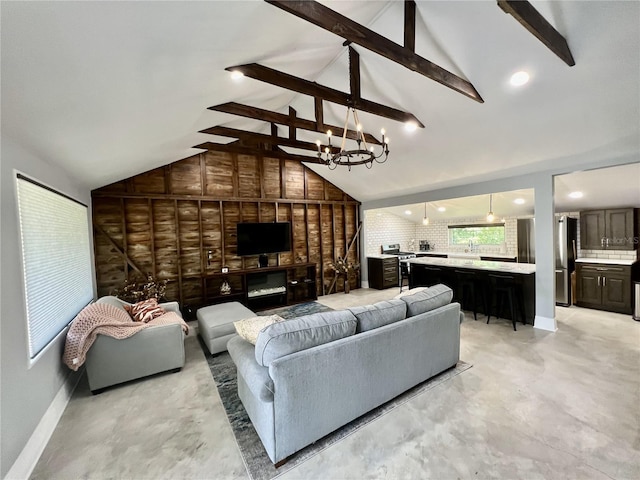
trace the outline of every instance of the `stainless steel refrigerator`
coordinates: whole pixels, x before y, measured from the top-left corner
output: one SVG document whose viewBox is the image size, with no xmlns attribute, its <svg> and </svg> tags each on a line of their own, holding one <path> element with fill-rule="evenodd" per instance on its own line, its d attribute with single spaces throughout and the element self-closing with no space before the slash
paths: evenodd
<svg viewBox="0 0 640 480">
<path fill-rule="evenodd" d="M 556 298 L 556 304 L 564 306 L 570 306 L 572 297 L 571 292 L 572 287 L 571 274 L 575 269 L 575 258 L 577 247 L 576 243 L 577 237 L 577 219 L 570 217 L 562 216 L 556 218 L 554 232 L 556 240 L 555 253 Z"/>
<path fill-rule="evenodd" d="M 535 218 L 530 218 L 526 219 L 517 219 L 517 263 L 535 263 Z"/>
</svg>

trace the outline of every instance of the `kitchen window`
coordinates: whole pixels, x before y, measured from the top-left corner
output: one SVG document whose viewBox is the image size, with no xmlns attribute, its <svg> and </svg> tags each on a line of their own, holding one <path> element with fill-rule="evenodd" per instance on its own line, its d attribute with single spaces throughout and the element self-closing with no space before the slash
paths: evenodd
<svg viewBox="0 0 640 480">
<path fill-rule="evenodd" d="M 452 225 L 448 227 L 449 245 L 459 245 L 463 246 L 476 245 L 490 245 L 501 246 L 505 241 L 505 228 L 504 224 L 476 224 L 472 225 Z"/>
</svg>

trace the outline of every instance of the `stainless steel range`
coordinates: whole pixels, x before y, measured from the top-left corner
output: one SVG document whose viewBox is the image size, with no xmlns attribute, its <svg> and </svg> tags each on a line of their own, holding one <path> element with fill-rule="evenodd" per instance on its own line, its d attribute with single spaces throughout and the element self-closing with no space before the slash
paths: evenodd
<svg viewBox="0 0 640 480">
<path fill-rule="evenodd" d="M 381 247 L 381 254 L 396 255 L 400 261 L 409 260 L 409 259 L 416 258 L 416 254 L 413 252 L 404 252 L 400 251 L 400 244 L 383 244 Z"/>
</svg>

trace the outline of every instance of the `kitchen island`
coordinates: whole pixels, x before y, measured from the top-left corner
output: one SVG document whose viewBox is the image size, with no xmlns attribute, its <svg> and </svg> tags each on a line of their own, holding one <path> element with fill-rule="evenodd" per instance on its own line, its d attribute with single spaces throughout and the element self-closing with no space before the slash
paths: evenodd
<svg viewBox="0 0 640 480">
<path fill-rule="evenodd" d="M 410 287 L 429 286 L 439 283 L 443 283 L 453 289 L 455 297 L 461 302 L 461 294 L 458 284 L 459 272 L 474 272 L 477 283 L 482 287 L 479 295 L 483 295 L 486 299 L 488 305 L 491 300 L 491 276 L 496 275 L 512 277 L 522 285 L 524 306 L 526 322 L 530 324 L 534 324 L 535 312 L 535 265 L 533 264 L 453 258 L 423 257 L 409 260 L 410 268 Z M 501 318 L 510 318 L 509 309 L 505 308 L 501 314 Z M 482 302 L 478 301 L 478 312 L 483 311 Z"/>
</svg>

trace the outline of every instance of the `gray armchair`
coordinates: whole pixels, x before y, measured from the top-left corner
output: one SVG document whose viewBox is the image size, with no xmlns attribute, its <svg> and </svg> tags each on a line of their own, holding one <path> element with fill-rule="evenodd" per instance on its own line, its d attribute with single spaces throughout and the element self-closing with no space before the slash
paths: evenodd
<svg viewBox="0 0 640 480">
<path fill-rule="evenodd" d="M 99 393 L 107 387 L 169 370 L 177 372 L 184 366 L 185 360 L 184 340 L 185 336 L 179 324 L 151 326 L 125 339 L 117 339 L 103 335 L 98 335 L 96 340 L 88 351 L 85 363 L 90 390 L 94 394 Z M 97 303 L 107 303 L 123 309 L 127 303 L 112 296 L 98 298 Z M 160 304 L 166 310 L 175 312 L 181 316 L 178 302 L 169 302 Z"/>
</svg>

